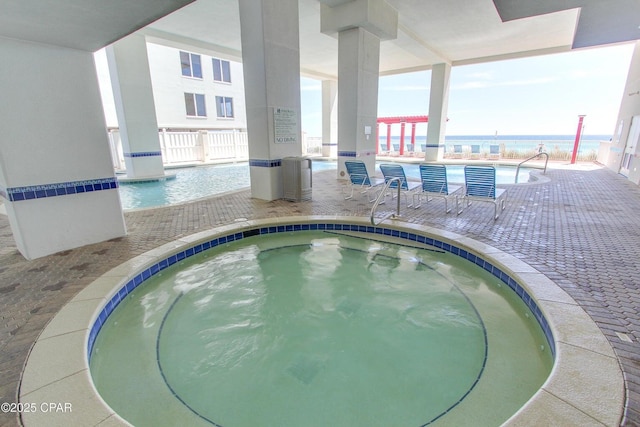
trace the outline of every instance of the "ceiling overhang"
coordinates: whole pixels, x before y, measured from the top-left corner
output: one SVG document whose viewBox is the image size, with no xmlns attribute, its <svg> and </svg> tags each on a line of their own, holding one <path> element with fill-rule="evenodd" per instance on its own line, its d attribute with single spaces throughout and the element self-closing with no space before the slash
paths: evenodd
<svg viewBox="0 0 640 427">
<path fill-rule="evenodd" d="M 561 2 L 554 0 L 493 0 L 500 17 L 504 22 L 552 13 L 572 9 L 579 9 L 579 15 L 571 48 L 582 48 L 631 41 L 640 39 L 640 1 L 636 0 L 569 0 Z"/>
</svg>

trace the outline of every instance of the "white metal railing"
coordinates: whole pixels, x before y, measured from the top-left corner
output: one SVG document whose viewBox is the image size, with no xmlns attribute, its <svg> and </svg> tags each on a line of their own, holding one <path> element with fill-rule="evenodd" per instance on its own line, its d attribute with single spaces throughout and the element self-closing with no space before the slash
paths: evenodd
<svg viewBox="0 0 640 427">
<path fill-rule="evenodd" d="M 248 140 L 246 132 L 238 131 L 172 131 L 161 130 L 159 134 L 159 138 L 163 164 L 167 165 L 181 163 L 202 163 L 220 160 L 228 160 L 239 161 L 248 160 Z M 109 139 L 114 168 L 118 170 L 125 170 L 124 152 L 119 131 L 115 129 L 109 131 Z"/>
<path fill-rule="evenodd" d="M 108 135 L 113 165 L 115 170 L 124 170 L 125 168 L 124 155 L 120 138 L 120 135 L 118 131 L 109 131 Z"/>
<path fill-rule="evenodd" d="M 393 218 L 400 217 L 400 205 L 402 182 L 402 178 L 398 177 L 390 178 L 386 183 L 384 187 L 380 192 L 371 210 L 370 217 L 370 221 L 372 225 L 376 226 L 389 218 Z M 379 205 L 386 196 L 386 194 L 393 182 L 397 182 L 397 202 L 396 213 L 390 213 L 386 215 L 377 222 L 375 220 L 375 213 Z"/>
<path fill-rule="evenodd" d="M 174 132 L 160 131 L 160 137 L 163 159 L 163 163 L 176 163 L 197 161 L 202 158 L 202 146 L 199 142 L 199 133 L 195 132 Z"/>
<path fill-rule="evenodd" d="M 205 146 L 205 157 L 207 161 L 223 159 L 248 159 L 248 141 L 246 132 L 208 132 L 204 135 L 206 139 Z"/>
<path fill-rule="evenodd" d="M 544 175 L 546 173 L 547 165 L 549 160 L 549 156 L 548 153 L 544 152 L 540 152 L 524 160 L 517 165 L 515 177 L 515 183 L 518 183 L 518 178 L 520 167 L 525 163 L 531 160 L 541 156 L 545 156 L 545 162 L 543 172 Z"/>
<path fill-rule="evenodd" d="M 309 136 L 305 133 L 303 133 L 302 144 L 302 152 L 308 155 L 322 155 L 322 137 L 317 137 Z"/>
</svg>

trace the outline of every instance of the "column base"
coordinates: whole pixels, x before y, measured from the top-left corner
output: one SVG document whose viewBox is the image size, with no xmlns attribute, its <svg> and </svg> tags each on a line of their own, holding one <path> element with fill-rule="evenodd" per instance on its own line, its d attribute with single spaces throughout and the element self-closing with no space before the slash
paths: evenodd
<svg viewBox="0 0 640 427">
<path fill-rule="evenodd" d="M 425 152 L 425 161 L 441 161 L 443 160 L 445 145 L 443 144 L 433 145 L 427 144 Z"/>
<path fill-rule="evenodd" d="M 283 197 L 283 187 L 281 167 L 281 159 L 274 159 L 272 160 L 250 160 L 250 169 L 251 197 L 259 199 L 269 201 L 280 199 Z"/>
</svg>

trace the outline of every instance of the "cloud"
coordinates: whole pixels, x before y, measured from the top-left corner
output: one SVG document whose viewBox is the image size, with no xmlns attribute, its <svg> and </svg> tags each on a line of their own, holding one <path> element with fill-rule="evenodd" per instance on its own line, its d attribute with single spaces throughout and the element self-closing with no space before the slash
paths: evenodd
<svg viewBox="0 0 640 427">
<path fill-rule="evenodd" d="M 493 74 L 494 73 L 486 71 L 488 72 L 477 72 L 471 73 L 470 72 L 469 77 L 476 79 L 489 80 L 493 77 Z"/>
<path fill-rule="evenodd" d="M 379 89 L 381 90 L 390 91 L 412 91 L 410 92 L 419 91 L 428 91 L 429 89 L 428 85 L 413 85 L 407 84 L 409 85 L 394 85 L 388 86 L 380 85 Z"/>
<path fill-rule="evenodd" d="M 302 84 L 300 90 L 302 91 L 306 91 L 310 92 L 315 91 L 321 91 L 321 84 Z"/>
<path fill-rule="evenodd" d="M 555 77 L 542 77 L 538 78 L 521 80 L 501 81 L 471 81 L 460 84 L 454 85 L 453 84 L 452 89 L 460 90 L 475 89 L 481 89 L 493 87 L 499 87 L 526 86 L 547 84 L 559 80 Z"/>
</svg>

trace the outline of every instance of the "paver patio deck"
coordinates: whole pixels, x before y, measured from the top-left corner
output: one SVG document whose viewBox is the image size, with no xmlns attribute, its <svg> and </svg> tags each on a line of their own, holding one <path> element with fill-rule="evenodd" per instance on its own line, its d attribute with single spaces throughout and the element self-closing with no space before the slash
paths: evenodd
<svg viewBox="0 0 640 427">
<path fill-rule="evenodd" d="M 506 209 L 497 221 L 492 220 L 493 206 L 482 203 L 473 204 L 459 216 L 452 214 L 445 215 L 441 200 L 425 203 L 417 210 L 403 208 L 403 220 L 448 230 L 492 245 L 524 261 L 546 275 L 571 295 L 597 323 L 615 350 L 624 373 L 626 389 L 625 415 L 622 425 L 640 427 L 640 257 L 640 188 L 608 170 L 596 166 L 548 169 L 545 179 L 529 184 L 508 186 L 509 197 Z M 252 219 L 297 215 L 347 215 L 368 216 L 370 207 L 366 201 L 343 201 L 334 170 L 314 174 L 313 201 L 296 203 L 281 200 L 270 202 L 252 199 L 248 189 L 190 203 L 162 208 L 125 212 L 128 236 L 28 261 L 17 252 L 6 215 L 0 215 L 0 402 L 16 402 L 21 372 L 31 347 L 46 324 L 66 302 L 100 275 L 124 261 L 175 239 L 209 228 L 231 223 L 241 218 Z M 15 414 L 0 412 L 0 426 L 21 425 Z"/>
</svg>

